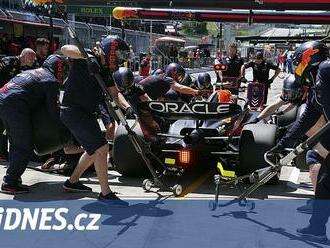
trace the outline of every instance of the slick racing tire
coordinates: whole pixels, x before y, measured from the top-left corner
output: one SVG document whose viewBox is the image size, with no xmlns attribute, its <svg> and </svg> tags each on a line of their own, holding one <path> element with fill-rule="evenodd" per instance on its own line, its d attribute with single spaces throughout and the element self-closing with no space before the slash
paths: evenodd
<svg viewBox="0 0 330 248">
<path fill-rule="evenodd" d="M 33 133 L 34 151 L 37 156 L 42 156 L 53 153 L 57 151 L 62 149 L 67 144 L 72 144 L 73 140 L 70 131 L 63 126 L 59 127 L 55 124 L 50 116 L 46 107 L 41 107 L 33 113 L 32 119 Z"/>
<path fill-rule="evenodd" d="M 241 134 L 239 151 L 239 162 L 236 171 L 236 175 L 240 176 L 249 174 L 256 170 L 269 166 L 264 159 L 265 152 L 269 150 L 276 145 L 277 125 L 257 123 L 259 124 L 251 124 L 244 126 Z M 273 184 L 277 183 L 279 180 L 279 173 L 267 183 Z"/>
<path fill-rule="evenodd" d="M 125 176 L 131 176 L 135 177 L 147 175 L 147 167 L 144 163 L 140 156 L 136 151 L 129 138 L 126 130 L 123 125 L 119 125 L 116 131 L 113 148 L 113 154 L 116 170 L 120 173 Z M 139 137 L 143 138 L 142 130 L 141 130 L 140 126 L 137 122 L 133 130 Z M 129 125 L 132 126 L 135 120 L 128 120 Z"/>
</svg>

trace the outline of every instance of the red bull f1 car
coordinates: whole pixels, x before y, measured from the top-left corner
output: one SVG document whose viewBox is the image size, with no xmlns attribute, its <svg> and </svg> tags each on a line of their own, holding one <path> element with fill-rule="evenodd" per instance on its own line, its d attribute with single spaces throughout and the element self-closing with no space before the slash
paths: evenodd
<svg viewBox="0 0 330 248">
<path fill-rule="evenodd" d="M 264 159 L 264 153 L 275 145 L 277 134 L 277 125 L 262 123 L 244 125 L 250 120 L 256 117 L 259 112 L 250 110 L 248 99 L 237 97 L 237 103 L 229 102 L 220 102 L 219 91 L 215 91 L 206 101 L 197 101 L 189 103 L 170 101 L 153 101 L 140 103 L 139 108 L 149 112 L 160 125 L 160 131 L 153 139 L 149 139 L 151 149 L 163 165 L 155 170 L 159 175 L 170 175 L 182 176 L 188 171 L 196 169 L 208 169 L 217 168 L 223 177 L 233 177 L 250 173 L 267 165 Z M 113 148 L 114 160 L 118 171 L 124 175 L 135 176 L 142 176 L 146 171 L 146 167 L 130 143 L 125 129 L 120 126 L 117 130 Z M 143 131 L 137 121 L 131 121 L 132 127 L 138 135 L 143 136 Z M 144 181 L 144 188 L 149 191 L 153 182 Z M 178 188 L 174 194 L 178 195 L 182 192 Z"/>
</svg>

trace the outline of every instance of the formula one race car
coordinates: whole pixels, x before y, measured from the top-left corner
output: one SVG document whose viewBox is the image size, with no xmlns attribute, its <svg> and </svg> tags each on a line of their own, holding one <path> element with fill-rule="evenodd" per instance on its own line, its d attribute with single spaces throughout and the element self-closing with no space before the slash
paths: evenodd
<svg viewBox="0 0 330 248">
<path fill-rule="evenodd" d="M 155 139 L 150 140 L 151 148 L 159 160 L 163 162 L 163 168 L 154 168 L 160 174 L 167 174 L 182 175 L 188 170 L 199 168 L 217 168 L 224 177 L 233 177 L 245 174 L 267 166 L 264 160 L 264 153 L 275 145 L 278 126 L 264 123 L 243 125 L 257 116 L 258 112 L 250 110 L 247 98 L 237 97 L 237 103 L 227 102 L 221 102 L 220 91 L 216 91 L 205 101 L 198 101 L 189 103 L 169 101 L 153 101 L 140 103 L 140 108 L 151 113 L 154 119 L 166 124 L 161 126 L 161 132 L 157 134 Z M 118 171 L 123 175 L 140 176 L 146 172 L 146 167 L 133 148 L 123 127 L 119 126 L 117 130 L 113 150 L 114 160 Z M 142 136 L 143 131 L 137 122 L 132 121 L 134 130 L 138 134 Z"/>
</svg>

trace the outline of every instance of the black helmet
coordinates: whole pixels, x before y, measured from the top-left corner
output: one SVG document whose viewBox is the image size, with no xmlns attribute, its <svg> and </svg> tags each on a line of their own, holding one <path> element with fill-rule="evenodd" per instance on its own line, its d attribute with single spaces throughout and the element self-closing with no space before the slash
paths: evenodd
<svg viewBox="0 0 330 248">
<path fill-rule="evenodd" d="M 329 51 L 326 45 L 323 43 L 319 41 L 309 41 L 300 45 L 295 51 L 292 57 L 292 64 L 294 68 L 295 74 L 297 78 L 303 77 L 308 77 L 310 72 L 313 67 L 317 67 L 322 61 L 326 60 L 329 56 Z"/>
<path fill-rule="evenodd" d="M 163 69 L 158 69 L 154 71 L 150 74 L 153 75 L 158 76 L 164 74 L 164 73 Z"/>
<path fill-rule="evenodd" d="M 194 85 L 194 82 L 191 76 L 187 73 L 186 74 L 182 82 L 181 83 L 181 84 L 186 86 L 191 87 Z"/>
<path fill-rule="evenodd" d="M 287 102 L 294 103 L 297 101 L 301 100 L 302 97 L 304 93 L 303 83 L 302 85 L 298 80 L 297 81 L 295 76 L 291 74 L 285 78 L 283 82 L 283 86 L 281 98 L 282 100 Z"/>
<path fill-rule="evenodd" d="M 46 59 L 42 65 L 42 68 L 44 68 L 50 71 L 56 78 L 60 83 L 63 83 L 66 78 L 68 74 L 69 68 L 69 64 L 66 58 L 60 55 L 56 54 L 52 54 Z"/>
<path fill-rule="evenodd" d="M 212 89 L 211 78 L 210 74 L 205 72 L 206 73 L 202 73 L 198 75 L 197 85 L 198 89 L 202 90 L 205 89 L 210 90 Z"/>
<path fill-rule="evenodd" d="M 113 79 L 115 83 L 117 88 L 120 92 L 124 94 L 128 94 L 133 87 L 134 85 L 134 76 L 131 70 L 125 67 L 120 67 L 117 71 L 113 73 Z"/>
<path fill-rule="evenodd" d="M 166 77 L 170 77 L 172 78 L 179 83 L 181 83 L 184 79 L 186 72 L 185 74 L 185 69 L 180 65 L 176 63 L 171 63 L 166 67 L 165 74 Z"/>
<path fill-rule="evenodd" d="M 121 64 L 126 61 L 129 57 L 129 52 L 130 50 L 128 45 L 125 41 L 120 38 L 116 36 L 110 36 L 110 35 L 106 37 L 101 41 L 101 46 L 103 51 L 105 55 L 106 62 L 109 68 L 113 70 L 117 70 L 120 64 Z"/>
</svg>

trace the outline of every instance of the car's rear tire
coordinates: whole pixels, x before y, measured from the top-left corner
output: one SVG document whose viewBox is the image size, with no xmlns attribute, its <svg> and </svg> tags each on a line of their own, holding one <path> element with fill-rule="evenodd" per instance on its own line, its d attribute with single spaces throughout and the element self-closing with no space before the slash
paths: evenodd
<svg viewBox="0 0 330 248">
<path fill-rule="evenodd" d="M 46 107 L 39 107 L 32 115 L 32 128 L 33 126 L 32 132 L 34 147 L 35 155 L 42 156 L 50 154 L 60 150 L 67 144 L 73 143 L 72 138 L 70 131 L 64 127 L 58 127 L 51 117 Z"/>
<path fill-rule="evenodd" d="M 251 173 L 256 170 L 269 166 L 264 159 L 265 152 L 269 150 L 276 145 L 277 126 L 276 125 L 257 123 L 259 124 L 250 124 L 245 126 L 242 131 L 240 140 L 239 151 L 240 151 L 239 158 L 239 164 L 237 165 L 236 174 L 239 176 L 245 175 Z M 279 174 L 269 181 L 269 183 L 277 183 L 279 180 Z"/>
<path fill-rule="evenodd" d="M 134 176 L 134 177 L 146 175 L 147 171 L 147 167 L 140 156 L 136 151 L 129 138 L 126 130 L 123 125 L 119 125 L 116 131 L 113 148 L 113 154 L 115 166 L 117 171 L 123 175 L 128 176 Z M 143 137 L 142 131 L 139 124 L 137 123 L 133 130 L 139 137 Z M 134 121 L 128 120 L 130 127 Z"/>
</svg>

